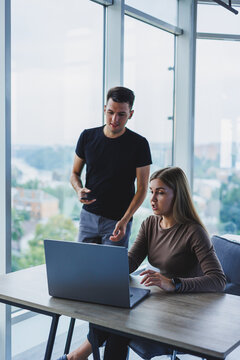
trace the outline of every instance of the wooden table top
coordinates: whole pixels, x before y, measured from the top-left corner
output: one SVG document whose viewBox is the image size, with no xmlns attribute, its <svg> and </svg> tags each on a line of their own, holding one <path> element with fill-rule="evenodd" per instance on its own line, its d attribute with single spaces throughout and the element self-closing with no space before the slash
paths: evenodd
<svg viewBox="0 0 240 360">
<path fill-rule="evenodd" d="M 0 276 L 0 299 L 17 303 L 21 307 L 28 306 L 38 309 L 83 320 L 124 332 L 155 340 L 178 347 L 223 359 L 230 352 L 240 344 L 240 297 L 232 295 L 215 293 L 185 294 L 166 293 L 154 287 L 150 296 L 132 309 L 126 309 L 115 307 L 49 297 L 48 291 L 45 265 L 41 265 Z M 138 277 L 132 277 L 131 285 L 140 287 Z"/>
</svg>

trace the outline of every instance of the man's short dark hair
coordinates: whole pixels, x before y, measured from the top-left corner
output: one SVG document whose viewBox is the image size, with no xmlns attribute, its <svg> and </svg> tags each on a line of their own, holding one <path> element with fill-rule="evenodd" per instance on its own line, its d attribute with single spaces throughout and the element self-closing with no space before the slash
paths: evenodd
<svg viewBox="0 0 240 360">
<path fill-rule="evenodd" d="M 123 87 L 117 86 L 119 87 L 114 87 L 109 90 L 107 94 L 107 103 L 110 98 L 114 101 L 120 103 L 128 103 L 131 110 L 134 102 L 135 96 L 133 91 L 125 87 Z"/>
</svg>

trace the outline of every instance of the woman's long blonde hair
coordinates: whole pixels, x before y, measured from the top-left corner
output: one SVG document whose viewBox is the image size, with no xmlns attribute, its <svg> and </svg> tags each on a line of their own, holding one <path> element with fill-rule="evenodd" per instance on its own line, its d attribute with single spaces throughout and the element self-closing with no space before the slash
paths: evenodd
<svg viewBox="0 0 240 360">
<path fill-rule="evenodd" d="M 205 230 L 205 227 L 201 221 L 197 213 L 191 197 L 190 190 L 187 178 L 185 174 L 181 168 L 177 167 L 167 167 L 153 173 L 150 178 L 150 182 L 155 179 L 159 179 L 166 185 L 171 188 L 174 192 L 173 216 L 176 222 L 182 224 L 189 222 L 194 222 L 200 224 Z"/>
</svg>

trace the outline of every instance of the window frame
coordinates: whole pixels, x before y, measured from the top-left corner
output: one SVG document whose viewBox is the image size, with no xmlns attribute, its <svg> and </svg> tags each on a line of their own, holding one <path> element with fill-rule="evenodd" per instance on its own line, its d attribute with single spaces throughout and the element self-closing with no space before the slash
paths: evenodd
<svg viewBox="0 0 240 360">
<path fill-rule="evenodd" d="M 10 135 L 11 125 L 10 121 L 11 91 L 11 71 L 10 67 L 11 61 L 10 40 L 11 34 L 10 11 L 10 0 L 0 0 L 0 58 L 1 56 L 0 65 L 0 165 L 0 200 L 0 274 L 4 274 L 10 271 L 11 265 L 11 148 Z M 0 357 L 9 360 L 11 359 L 11 309 L 9 305 L 0 304 L 0 331 L 2 335 L 0 341 Z"/>
</svg>

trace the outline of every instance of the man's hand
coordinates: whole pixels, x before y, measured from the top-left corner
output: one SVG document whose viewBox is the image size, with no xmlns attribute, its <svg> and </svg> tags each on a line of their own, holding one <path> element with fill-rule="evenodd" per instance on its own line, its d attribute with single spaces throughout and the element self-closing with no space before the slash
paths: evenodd
<svg viewBox="0 0 240 360">
<path fill-rule="evenodd" d="M 152 270 L 146 270 L 139 274 L 142 276 L 145 275 L 141 281 L 141 284 L 143 284 L 146 286 L 157 286 L 164 290 L 165 291 L 169 292 L 173 292 L 175 290 L 175 286 L 173 285 L 172 280 L 167 278 L 161 274 Z"/>
<path fill-rule="evenodd" d="M 91 194 L 91 190 L 88 189 L 84 187 L 85 188 L 82 188 L 77 192 L 78 196 L 80 202 L 84 204 L 90 204 L 96 201 L 96 199 L 89 199 L 87 198 L 88 194 Z"/>
<path fill-rule="evenodd" d="M 116 242 L 121 240 L 124 236 L 126 232 L 126 229 L 127 225 L 126 221 L 121 220 L 119 221 L 118 221 L 113 232 L 113 234 L 114 235 L 110 236 L 110 240 Z"/>
</svg>

